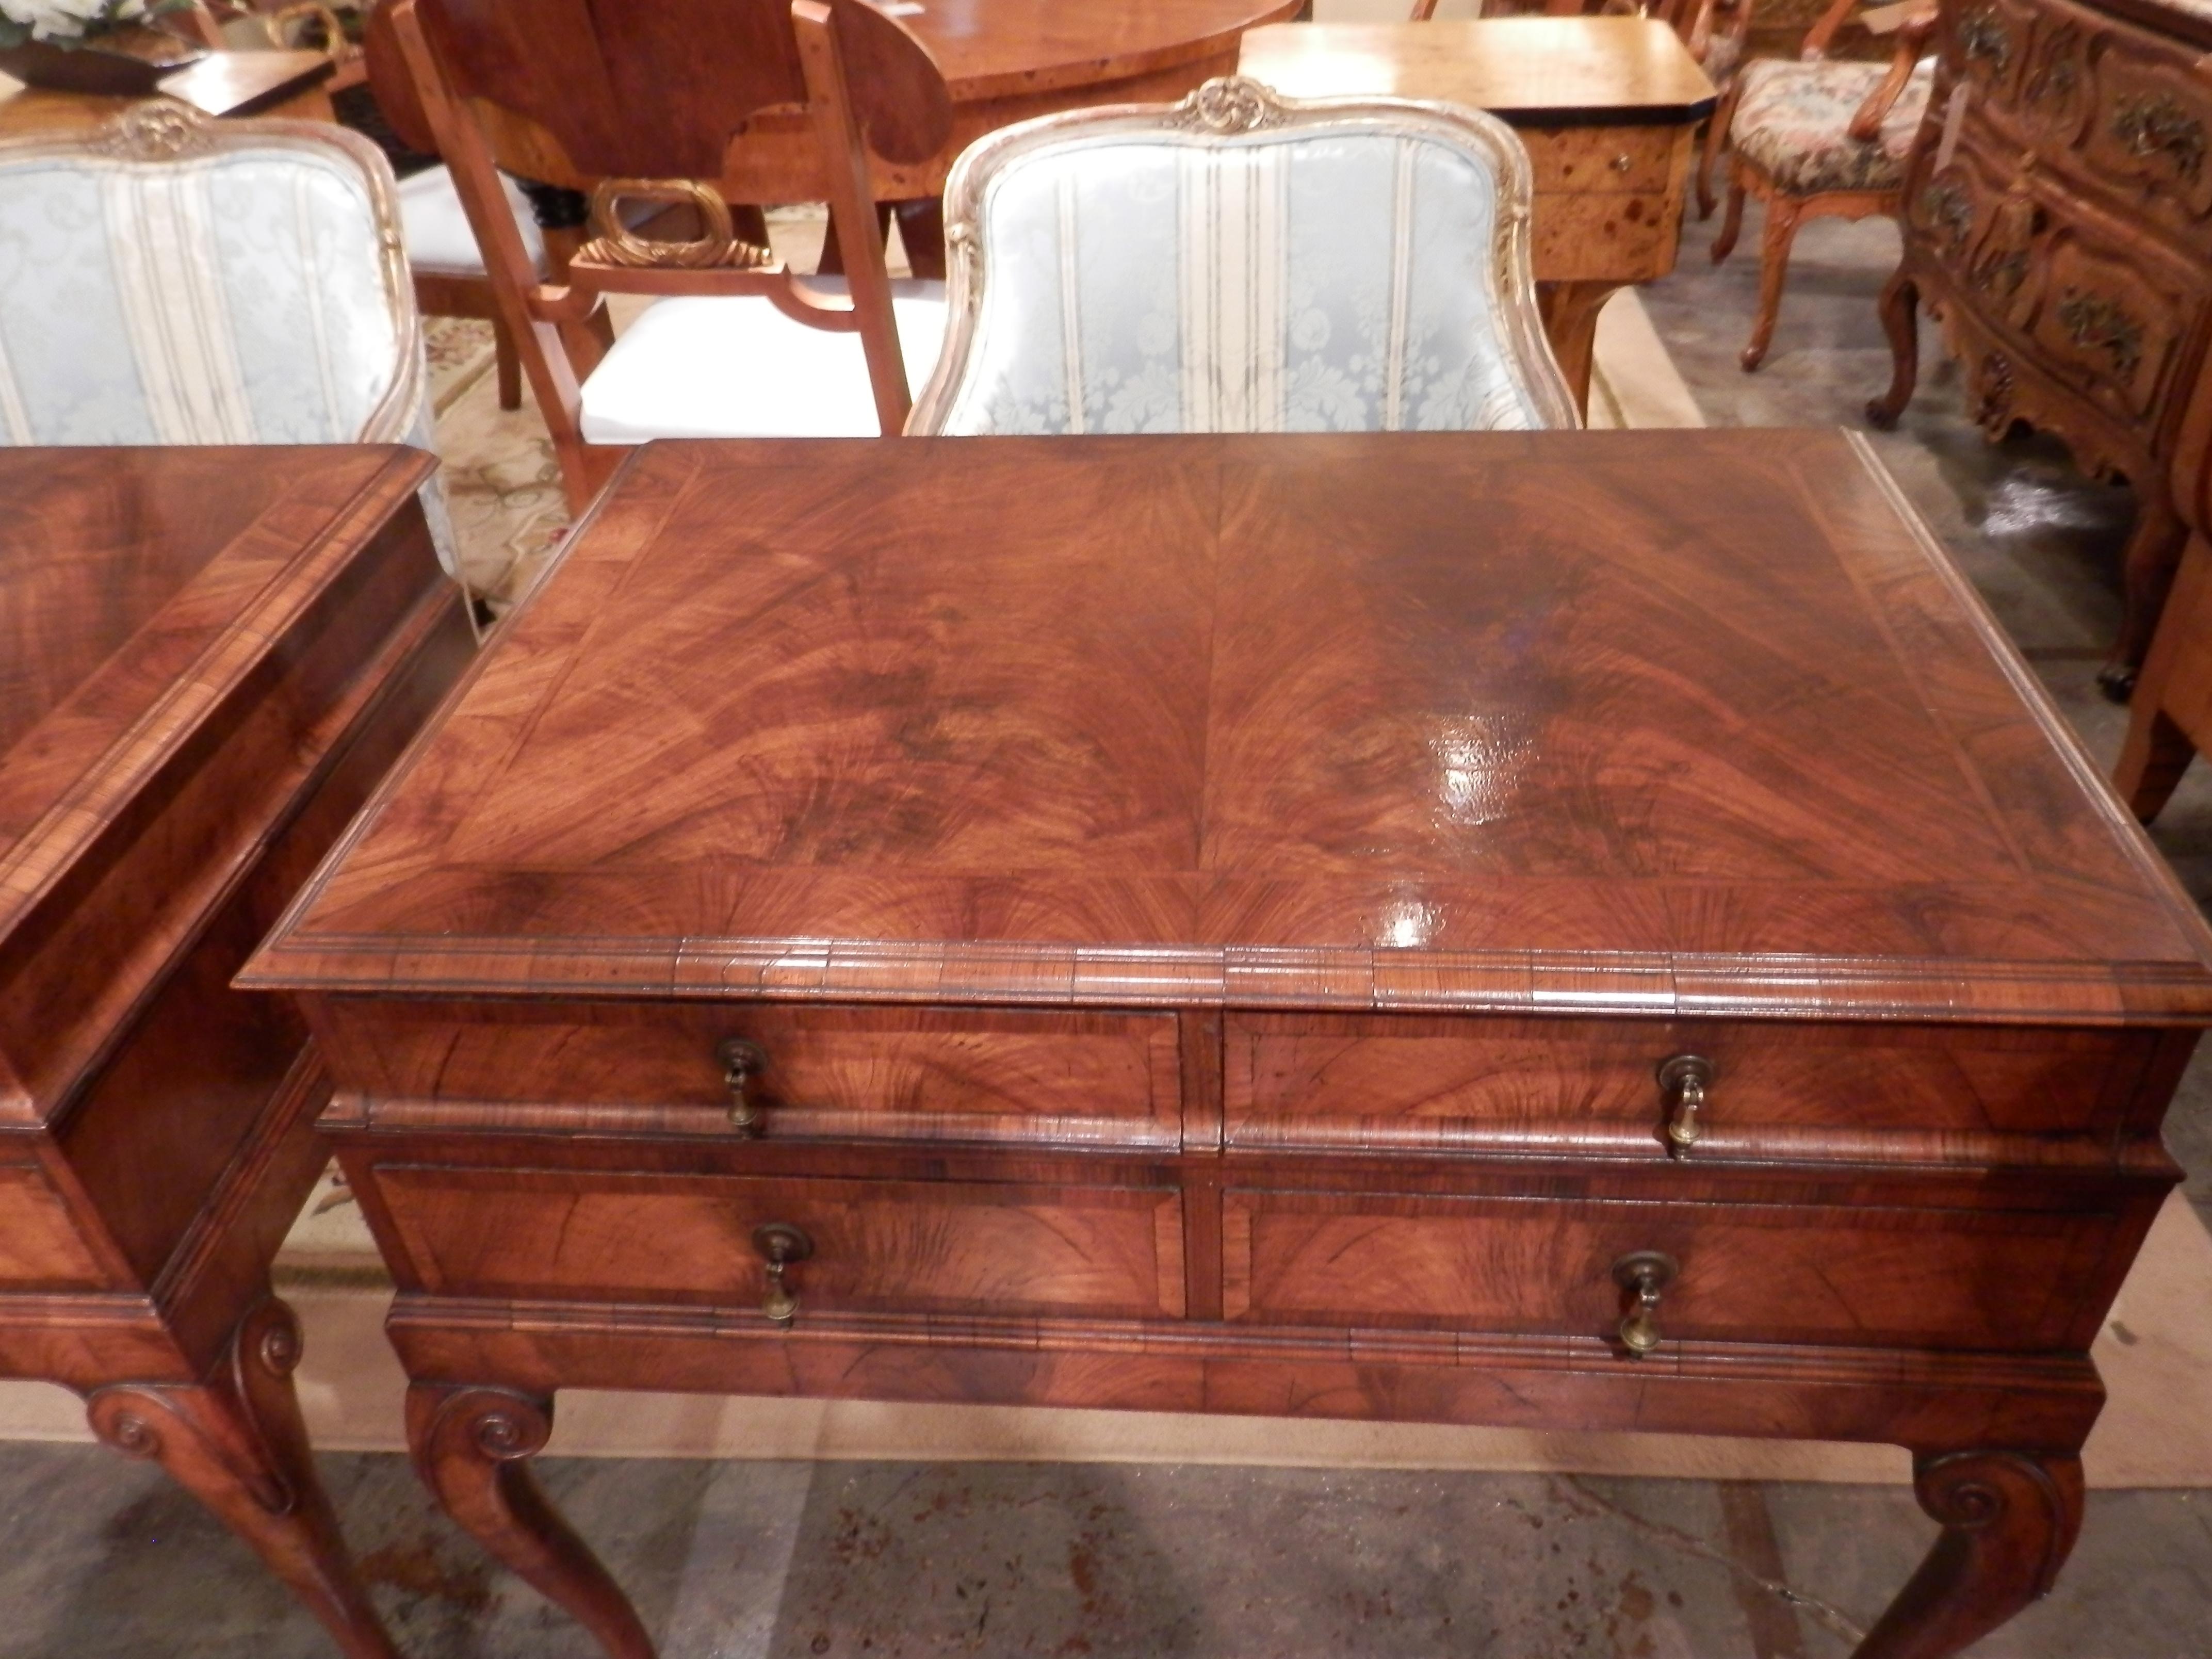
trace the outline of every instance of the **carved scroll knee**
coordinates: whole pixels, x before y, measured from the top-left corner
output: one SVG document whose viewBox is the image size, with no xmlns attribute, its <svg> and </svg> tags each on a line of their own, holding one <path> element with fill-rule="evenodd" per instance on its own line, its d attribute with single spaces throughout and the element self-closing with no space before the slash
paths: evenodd
<svg viewBox="0 0 2212 1659">
<path fill-rule="evenodd" d="M 1916 1458 L 1916 1494 L 1923 1510 L 1945 1528 L 1924 1562 L 1856 1651 L 1855 1659 L 1948 1659 L 2002 1624 L 2051 1588 L 2079 1534 L 2083 1506 L 2082 1474 L 2077 1456 L 2004 1451 L 1968 1451 Z"/>
</svg>

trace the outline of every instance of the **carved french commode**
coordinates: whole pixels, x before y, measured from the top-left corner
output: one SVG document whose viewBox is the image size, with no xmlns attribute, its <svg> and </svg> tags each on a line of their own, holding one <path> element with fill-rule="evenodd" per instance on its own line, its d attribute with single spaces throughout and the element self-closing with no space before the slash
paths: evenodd
<svg viewBox="0 0 2212 1659">
<path fill-rule="evenodd" d="M 1904 258 L 1881 302 L 1897 367 L 1891 389 L 1869 406 L 1877 424 L 1893 423 L 1911 397 L 1917 375 L 1916 301 L 1941 319 L 1948 347 L 1966 366 L 1971 415 L 1994 440 L 2023 422 L 2061 436 L 2085 471 L 2135 486 L 2139 514 L 2124 556 L 2126 617 L 2101 683 L 2124 696 L 2147 648 L 2182 542 L 2169 481 L 2184 439 L 2182 413 L 2204 362 L 2212 290 L 2212 72 L 2200 60 L 2212 46 L 2212 14 L 2135 0 L 2091 7 L 2065 0 L 1960 0 L 1943 9 L 1936 87 L 1905 180 Z"/>
</svg>

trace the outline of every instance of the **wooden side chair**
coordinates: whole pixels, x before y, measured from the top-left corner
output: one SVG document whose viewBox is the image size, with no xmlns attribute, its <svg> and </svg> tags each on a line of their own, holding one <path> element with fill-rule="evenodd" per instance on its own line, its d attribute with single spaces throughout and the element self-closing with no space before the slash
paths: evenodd
<svg viewBox="0 0 2212 1659">
<path fill-rule="evenodd" d="M 1746 372 L 1757 369 L 1771 344 L 1795 235 L 1806 219 L 1826 216 L 1856 219 L 1898 211 L 1905 162 L 1931 95 L 1934 62 L 1920 57 L 1935 22 L 1932 15 L 1916 17 L 1899 29 L 1899 45 L 1889 63 L 1828 60 L 1826 49 L 1859 0 L 1835 0 L 1807 35 L 1801 60 L 1756 59 L 1746 65 L 1714 120 L 1725 128 L 1733 153 L 1726 219 L 1711 252 L 1715 264 L 1726 258 L 1738 240 L 1746 194 L 1757 194 L 1766 205 L 1759 302 L 1750 340 L 1740 358 Z"/>
<path fill-rule="evenodd" d="M 890 282 L 867 175 L 867 154 L 911 164 L 934 155 L 950 135 L 952 106 L 941 75 L 919 43 L 886 15 L 857 0 L 393 0 L 381 14 L 482 248 L 498 303 L 553 440 L 572 506 L 580 512 L 629 447 L 658 437 L 896 435 L 911 407 L 910 385 L 928 374 L 943 337 L 942 288 Z M 777 265 L 768 250 L 740 237 L 716 185 L 727 143 L 761 108 L 805 107 L 847 275 L 838 284 L 807 281 Z M 592 191 L 590 234 L 557 283 L 543 281 L 519 232 L 495 162 L 495 138 L 520 130 Z M 648 295 L 658 300 L 606 349 L 590 327 L 609 294 Z M 640 205 L 688 214 L 696 234 L 672 240 L 632 228 Z"/>
<path fill-rule="evenodd" d="M 1525 149 L 1502 123 L 1476 111 L 1390 99 L 1288 100 L 1243 78 L 1212 80 L 1179 104 L 1079 110 L 1003 129 L 973 145 L 954 166 L 946 192 L 951 318 L 944 356 L 908 429 L 919 434 L 1442 430 L 1575 427 L 1575 406 L 1540 325 L 1528 253 L 1530 172 Z"/>
</svg>

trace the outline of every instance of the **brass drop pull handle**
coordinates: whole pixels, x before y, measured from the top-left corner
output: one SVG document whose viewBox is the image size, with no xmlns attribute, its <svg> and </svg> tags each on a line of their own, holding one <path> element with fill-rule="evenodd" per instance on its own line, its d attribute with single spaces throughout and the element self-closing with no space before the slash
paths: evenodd
<svg viewBox="0 0 2212 1659">
<path fill-rule="evenodd" d="M 1684 1054 L 1669 1057 L 1658 1066 L 1657 1079 L 1668 1111 L 1665 1133 L 1669 1152 L 1675 1157 L 1686 1156 L 1702 1135 L 1699 1118 L 1716 1074 L 1711 1061 L 1696 1054 Z"/>
<path fill-rule="evenodd" d="M 732 1038 L 720 1043 L 717 1053 L 724 1069 L 724 1079 L 731 1096 L 729 1122 L 739 1135 L 750 1138 L 759 1134 L 762 1115 L 761 1105 L 749 1094 L 751 1079 L 766 1067 L 769 1060 L 763 1048 L 746 1040 Z"/>
<path fill-rule="evenodd" d="M 1613 1264 L 1613 1276 L 1617 1285 L 1632 1294 L 1634 1302 L 1619 1326 L 1619 1336 L 1632 1358 L 1641 1358 L 1655 1350 L 1662 1338 L 1657 1322 L 1662 1292 L 1680 1274 L 1679 1264 L 1673 1256 L 1656 1250 L 1641 1250 L 1625 1255 Z"/>
<path fill-rule="evenodd" d="M 763 1313 L 771 1322 L 786 1326 L 793 1322 L 799 1306 L 798 1295 L 787 1283 L 786 1273 L 788 1265 L 809 1259 L 814 1252 L 811 1240 L 801 1229 L 787 1224 L 772 1223 L 757 1227 L 753 1235 L 753 1244 L 765 1261 L 766 1287 L 762 1304 Z"/>
</svg>

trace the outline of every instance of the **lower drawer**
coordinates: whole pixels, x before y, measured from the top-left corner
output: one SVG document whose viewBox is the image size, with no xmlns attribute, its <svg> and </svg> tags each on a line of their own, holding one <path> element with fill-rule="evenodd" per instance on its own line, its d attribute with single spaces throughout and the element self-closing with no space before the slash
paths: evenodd
<svg viewBox="0 0 2212 1659">
<path fill-rule="evenodd" d="M 433 1293 L 499 1297 L 565 1297 L 759 1307 L 770 1289 L 760 1229 L 795 1228 L 811 1249 L 784 1275 L 803 1310 L 1181 1317 L 1185 1307 L 1182 1202 L 1177 1191 L 1158 1188 L 508 1170 L 402 1164 L 379 1166 L 373 1182 L 416 1281 Z"/>
<path fill-rule="evenodd" d="M 104 1288 L 110 1281 L 81 1237 L 76 1218 L 43 1169 L 32 1162 L 0 1161 L 0 1291 L 17 1292 Z"/>
<path fill-rule="evenodd" d="M 2119 1224 L 2113 1215 L 1892 1206 L 1795 1206 L 1594 1200 L 1534 1200 L 1231 1189 L 1224 1194 L 1224 1316 L 1232 1321 L 1354 1327 L 1407 1326 L 1577 1335 L 1613 1334 L 1629 1306 L 1615 1266 L 1637 1251 L 1662 1251 L 1680 1267 L 1662 1293 L 1657 1322 L 1665 1337 L 2043 1351 L 2078 1346 L 2077 1317 Z"/>
</svg>

